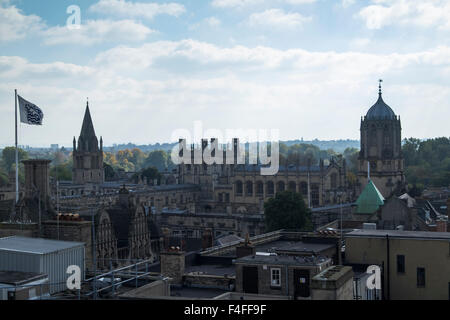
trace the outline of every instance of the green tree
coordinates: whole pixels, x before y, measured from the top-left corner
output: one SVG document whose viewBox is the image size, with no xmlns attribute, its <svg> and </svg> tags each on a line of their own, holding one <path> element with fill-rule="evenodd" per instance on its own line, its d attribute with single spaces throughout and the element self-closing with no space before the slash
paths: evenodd
<svg viewBox="0 0 450 320">
<path fill-rule="evenodd" d="M 147 183 L 151 185 L 153 184 L 154 180 L 157 180 L 158 186 L 161 182 L 161 180 L 162 176 L 156 167 L 149 167 L 141 171 L 142 176 L 146 177 L 147 179 Z M 137 178 L 137 177 L 138 176 L 134 177 Z"/>
<path fill-rule="evenodd" d="M 144 163 L 145 167 L 155 167 L 159 172 L 165 171 L 168 166 L 168 155 L 165 151 L 161 150 L 157 150 L 157 151 L 150 152 Z"/>
<path fill-rule="evenodd" d="M 70 163 L 64 163 L 59 165 L 53 166 L 50 170 L 50 176 L 60 181 L 68 181 L 72 180 L 72 167 Z"/>
<path fill-rule="evenodd" d="M 104 163 L 104 167 L 105 179 L 107 181 L 111 181 L 116 177 L 116 173 L 113 167 L 110 165 L 106 163 Z"/>
<path fill-rule="evenodd" d="M 311 212 L 307 207 L 301 195 L 290 191 L 285 191 L 276 194 L 275 198 L 271 198 L 264 204 L 265 212 L 265 223 L 267 232 L 276 231 L 276 230 L 285 229 L 312 230 L 311 216 Z"/>
<path fill-rule="evenodd" d="M 13 168 L 13 164 L 15 164 L 15 147 L 5 147 L 2 152 L 2 156 L 4 167 L 4 169 L 8 172 L 10 172 Z M 18 155 L 19 163 L 23 160 L 29 159 L 28 158 L 28 153 L 22 149 L 18 148 Z"/>
</svg>

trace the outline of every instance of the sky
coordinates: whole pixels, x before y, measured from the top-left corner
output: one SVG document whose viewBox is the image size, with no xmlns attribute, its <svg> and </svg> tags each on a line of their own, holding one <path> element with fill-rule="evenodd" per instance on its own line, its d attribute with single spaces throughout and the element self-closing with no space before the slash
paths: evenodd
<svg viewBox="0 0 450 320">
<path fill-rule="evenodd" d="M 122 143 L 148 144 L 173 141 L 181 128 L 193 133 L 195 121 L 201 121 L 204 130 L 211 129 L 224 133 L 229 129 L 279 130 L 280 140 L 306 139 L 359 139 L 360 119 L 378 99 L 378 80 L 383 78 L 383 99 L 401 118 L 404 137 L 429 138 L 450 135 L 450 0 L 188 0 L 184 1 L 108 0 L 0 0 L 0 146 L 14 145 L 14 88 L 24 98 L 38 105 L 44 111 L 44 124 L 40 127 L 21 124 L 19 128 L 19 145 L 48 147 L 51 143 L 70 147 L 74 136 L 79 137 L 87 98 L 97 135 L 102 136 L 106 146 Z M 80 9 L 80 27 L 76 28 L 77 19 L 73 19 L 73 5 Z"/>
</svg>

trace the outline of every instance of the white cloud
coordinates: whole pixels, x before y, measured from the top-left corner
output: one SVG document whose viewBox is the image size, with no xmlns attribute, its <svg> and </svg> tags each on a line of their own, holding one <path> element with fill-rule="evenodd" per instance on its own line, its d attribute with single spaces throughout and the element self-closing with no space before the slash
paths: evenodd
<svg viewBox="0 0 450 320">
<path fill-rule="evenodd" d="M 186 10 L 183 5 L 176 3 L 163 3 L 165 4 L 152 3 L 134 2 L 122 0 L 101 0 L 89 8 L 90 11 L 98 13 L 118 16 L 130 18 L 143 18 L 151 20 L 156 16 L 164 14 L 177 17 L 184 13 Z"/>
<path fill-rule="evenodd" d="M 303 26 L 306 23 L 311 21 L 313 17 L 306 17 L 298 13 L 286 13 L 281 9 L 270 9 L 265 11 L 251 14 L 248 20 L 248 24 L 255 27 L 262 26 L 288 28 L 294 28 Z"/>
<path fill-rule="evenodd" d="M 40 17 L 33 15 L 25 15 L 18 9 L 14 6 L 0 6 L 0 42 L 14 41 L 23 39 L 26 37 L 35 37 L 42 39 L 42 43 L 46 45 L 75 44 L 85 46 L 106 42 L 132 42 L 145 40 L 147 36 L 155 32 L 141 23 L 130 20 L 85 20 L 79 29 L 70 29 L 65 26 L 59 26 L 49 27 Z"/>
<path fill-rule="evenodd" d="M 211 4 L 215 7 L 222 8 L 240 8 L 247 7 L 264 4 L 269 4 L 273 5 L 274 3 L 283 4 L 297 5 L 308 4 L 316 2 L 318 0 L 213 0 Z"/>
<path fill-rule="evenodd" d="M 350 43 L 350 44 L 352 47 L 361 48 L 365 47 L 370 44 L 371 40 L 368 38 L 354 38 Z"/>
<path fill-rule="evenodd" d="M 324 51 L 316 52 L 299 49 L 280 50 L 268 47 L 249 47 L 243 46 L 223 47 L 190 39 L 179 41 L 159 41 L 136 47 L 118 47 L 102 53 L 85 66 L 59 62 L 35 63 L 19 57 L 0 57 L 0 110 L 5 116 L 0 118 L 0 135 L 7 141 L 13 141 L 13 108 L 6 107 L 11 105 L 11 88 L 17 87 L 23 95 L 43 108 L 46 115 L 46 124 L 41 128 L 22 128 L 23 144 L 47 145 L 52 142 L 70 146 L 73 135 L 79 134 L 86 96 L 90 96 L 91 109 L 97 133 L 103 135 L 106 144 L 121 142 L 145 143 L 169 140 L 172 130 L 180 128 L 191 129 L 192 123 L 200 118 L 208 128 L 279 128 L 283 138 L 297 138 L 302 136 L 312 138 L 358 138 L 360 118 L 377 99 L 377 78 L 385 78 L 385 100 L 401 116 L 405 136 L 426 137 L 444 135 L 450 113 L 450 88 L 444 84 L 450 64 L 450 47 L 439 47 L 431 50 L 405 54 L 380 54 Z M 394 80 L 398 74 L 414 74 L 421 81 L 416 83 Z M 439 118 L 420 116 L 424 105 Z M 295 119 L 295 125 L 289 125 L 287 119 Z M 417 74 L 417 70 L 427 70 L 425 74 Z M 61 121 L 62 117 L 72 121 Z"/>
<path fill-rule="evenodd" d="M 85 46 L 106 42 L 125 41 L 141 41 L 145 40 L 147 36 L 155 31 L 139 23 L 137 23 L 131 20 L 121 20 L 117 21 L 105 20 L 89 20 L 78 29 L 70 29 L 66 27 L 52 27 L 42 32 L 44 39 L 44 43 L 48 45 L 69 44 L 75 44 Z"/>
<path fill-rule="evenodd" d="M 355 2 L 355 0 L 342 0 L 342 6 L 345 8 L 352 6 Z"/>
<path fill-rule="evenodd" d="M 213 0 L 212 2 L 212 6 L 222 8 L 240 8 L 253 5 L 264 3 L 264 0 Z"/>
<path fill-rule="evenodd" d="M 361 9 L 357 15 L 365 21 L 367 28 L 372 29 L 380 29 L 384 27 L 392 25 L 428 27 L 436 27 L 440 29 L 450 29 L 450 1 L 446 0 L 372 0 L 372 4 Z"/>
<path fill-rule="evenodd" d="M 2 6 L 2 3 L 0 3 L 0 41 L 12 41 L 24 38 L 30 34 L 38 31 L 43 28 L 45 24 L 43 22 L 41 18 L 35 15 L 26 15 L 22 14 L 21 10 L 13 6 Z"/>
<path fill-rule="evenodd" d="M 214 26 L 218 26 L 222 23 L 221 22 L 218 18 L 214 17 L 209 17 L 204 20 L 208 25 L 214 27 Z"/>
</svg>

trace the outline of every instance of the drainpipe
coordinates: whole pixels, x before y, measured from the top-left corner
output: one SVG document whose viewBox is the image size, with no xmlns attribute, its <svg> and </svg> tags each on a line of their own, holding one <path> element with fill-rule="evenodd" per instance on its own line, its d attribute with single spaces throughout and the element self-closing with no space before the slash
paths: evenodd
<svg viewBox="0 0 450 320">
<path fill-rule="evenodd" d="M 288 265 L 286 265 L 286 285 L 287 295 L 289 298 L 289 278 Z"/>
<path fill-rule="evenodd" d="M 390 236 L 386 235 L 387 247 L 387 300 L 390 300 L 390 248 L 389 237 Z"/>
</svg>

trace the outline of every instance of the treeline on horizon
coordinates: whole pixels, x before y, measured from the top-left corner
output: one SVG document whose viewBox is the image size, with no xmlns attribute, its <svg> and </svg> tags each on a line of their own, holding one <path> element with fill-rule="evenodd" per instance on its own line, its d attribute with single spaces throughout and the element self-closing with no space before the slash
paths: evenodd
<svg viewBox="0 0 450 320">
<path fill-rule="evenodd" d="M 450 187 L 450 139 L 446 137 L 423 140 L 413 138 L 405 139 L 402 148 L 405 159 L 405 175 L 410 186 L 417 193 L 427 187 Z M 147 177 L 148 181 L 159 180 L 163 171 L 171 171 L 176 168 L 170 157 L 170 149 L 162 150 L 144 151 L 137 147 L 104 152 L 105 174 L 106 180 L 113 180 L 119 177 L 120 173 L 127 172 L 140 173 Z M 348 172 L 348 177 L 350 184 L 355 184 L 357 177 L 359 148 L 348 146 L 342 151 L 337 151 L 333 148 L 323 149 L 314 144 L 289 142 L 280 144 L 280 165 L 317 165 L 322 158 L 327 165 L 332 157 L 338 162 L 346 160 Z M 63 148 L 57 151 L 34 152 L 30 153 L 19 149 L 19 160 L 30 158 L 44 158 L 52 160 L 51 169 L 51 176 L 60 180 L 72 180 L 72 152 Z M 8 178 L 15 169 L 15 148 L 7 147 L 1 151 L 0 166 L 0 186 L 5 186 L 8 182 Z M 23 180 L 23 170 L 20 170 L 19 179 Z"/>
</svg>

